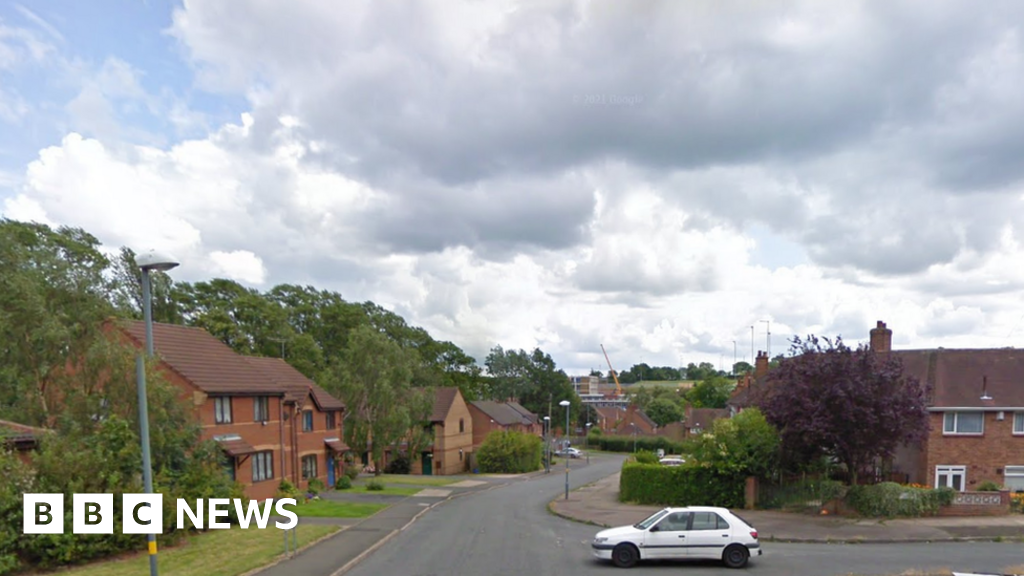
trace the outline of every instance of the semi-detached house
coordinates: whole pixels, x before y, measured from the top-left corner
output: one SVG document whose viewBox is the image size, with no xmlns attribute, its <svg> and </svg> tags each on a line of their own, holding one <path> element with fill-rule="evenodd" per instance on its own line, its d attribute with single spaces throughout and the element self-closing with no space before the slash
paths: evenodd
<svg viewBox="0 0 1024 576">
<path fill-rule="evenodd" d="M 273 497 L 283 478 L 304 489 L 314 477 L 331 486 L 341 470 L 341 454 L 349 449 L 342 441 L 343 404 L 281 359 L 247 357 L 239 354 L 203 329 L 155 322 L 153 326 L 154 351 L 159 360 L 158 368 L 169 382 L 181 389 L 181 399 L 190 404 L 196 419 L 201 425 L 203 440 L 216 440 L 227 456 L 226 472 L 244 486 L 248 497 L 258 499 Z M 121 328 L 132 344 L 142 349 L 145 341 L 144 323 L 128 322 Z"/>
</svg>

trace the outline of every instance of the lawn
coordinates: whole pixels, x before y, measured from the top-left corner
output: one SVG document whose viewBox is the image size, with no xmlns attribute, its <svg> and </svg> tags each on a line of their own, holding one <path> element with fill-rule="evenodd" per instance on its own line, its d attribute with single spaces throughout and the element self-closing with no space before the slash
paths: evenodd
<svg viewBox="0 0 1024 576">
<path fill-rule="evenodd" d="M 387 504 L 356 502 L 339 502 L 321 499 L 294 506 L 295 513 L 300 517 L 358 518 L 366 518 L 387 507 Z"/>
<path fill-rule="evenodd" d="M 175 576 L 236 576 L 268 564 L 283 554 L 284 542 L 283 532 L 275 528 L 243 530 L 237 527 L 228 530 L 215 530 L 190 536 L 187 541 L 177 546 L 159 551 L 158 564 L 160 573 Z M 139 574 L 148 574 L 148 556 L 143 553 L 126 558 L 99 562 L 60 572 L 61 576 L 135 576 Z M 300 525 L 296 528 L 299 547 L 339 530 L 339 526 L 323 525 Z"/>
<path fill-rule="evenodd" d="M 453 479 L 446 477 L 396 474 L 384 474 L 376 478 L 387 486 L 389 483 L 406 485 L 429 486 L 445 486 L 459 481 L 459 479 Z"/>
</svg>

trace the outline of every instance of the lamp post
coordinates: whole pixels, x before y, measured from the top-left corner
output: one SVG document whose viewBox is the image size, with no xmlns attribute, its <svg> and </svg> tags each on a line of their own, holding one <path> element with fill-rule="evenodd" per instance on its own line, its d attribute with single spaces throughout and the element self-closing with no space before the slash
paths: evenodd
<svg viewBox="0 0 1024 576">
<path fill-rule="evenodd" d="M 141 268 L 141 277 L 146 346 L 146 357 L 152 357 L 154 353 L 150 276 L 150 271 L 167 271 L 179 265 L 174 259 L 164 254 L 151 251 L 136 257 L 136 264 Z M 152 467 L 151 460 L 145 368 L 145 361 L 140 353 L 136 359 L 140 430 L 140 439 L 142 450 L 144 489 L 147 494 L 153 494 Z M 151 576 L 157 576 L 157 547 L 155 534 L 147 534 L 150 572 Z"/>
<path fill-rule="evenodd" d="M 635 454 L 637 450 L 637 427 L 635 423 L 630 423 L 630 425 L 633 429 L 634 447 L 633 453 Z"/>
<path fill-rule="evenodd" d="M 586 426 L 585 447 L 587 463 L 589 466 L 589 431 L 592 423 L 587 421 Z"/>
<path fill-rule="evenodd" d="M 566 427 L 565 429 L 566 439 L 568 439 L 569 433 L 569 420 L 571 403 L 567 400 L 563 400 L 558 405 L 566 407 Z M 569 463 L 570 457 L 566 453 L 565 482 L 565 499 L 568 500 L 569 492 Z"/>
<path fill-rule="evenodd" d="M 550 473 L 550 461 L 551 457 L 550 448 L 550 443 L 548 435 L 550 430 L 550 416 L 544 416 L 544 432 L 545 454 L 545 463 L 546 473 Z"/>
</svg>

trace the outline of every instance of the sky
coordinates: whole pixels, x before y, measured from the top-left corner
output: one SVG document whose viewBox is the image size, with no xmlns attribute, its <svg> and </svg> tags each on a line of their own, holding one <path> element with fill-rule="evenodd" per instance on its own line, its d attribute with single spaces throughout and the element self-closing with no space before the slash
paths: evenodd
<svg viewBox="0 0 1024 576">
<path fill-rule="evenodd" d="M 821 335 L 861 344 L 879 319 L 893 330 L 893 348 L 1024 347 L 1024 160 L 1024 38 L 1024 3 L 991 1 L 983 11 L 968 1 L 822 2 L 499 0 L 351 1 L 342 9 L 327 0 L 55 0 L 0 4 L 0 216 L 86 229 L 110 249 L 165 250 L 183 262 L 171 277 L 190 282 L 226 277 L 262 291 L 284 282 L 337 291 L 349 301 L 372 300 L 483 360 L 492 346 L 544 350 L 571 375 L 606 369 L 602 343 L 619 371 L 635 363 L 675 366 L 704 362 L 727 368 L 735 360 L 751 361 L 752 349 L 785 353 L 793 336 Z"/>
</svg>

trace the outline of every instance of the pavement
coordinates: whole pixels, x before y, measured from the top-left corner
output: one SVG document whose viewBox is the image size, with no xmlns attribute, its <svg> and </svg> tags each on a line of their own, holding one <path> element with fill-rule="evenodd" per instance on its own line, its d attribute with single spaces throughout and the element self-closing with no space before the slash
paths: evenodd
<svg viewBox="0 0 1024 576">
<path fill-rule="evenodd" d="M 736 513 L 756 528 L 762 541 L 805 543 L 892 543 L 937 542 L 1024 538 L 1024 515 L 973 517 L 936 517 L 881 520 L 823 516 L 763 510 L 737 510 Z M 571 492 L 568 500 L 558 498 L 550 503 L 549 510 L 563 518 L 604 527 L 609 527 L 634 524 L 663 507 L 626 504 L 618 501 L 619 474 L 617 473 Z"/>
<path fill-rule="evenodd" d="M 323 495 L 331 500 L 387 503 L 389 507 L 365 519 L 319 518 L 301 518 L 299 523 L 341 525 L 341 530 L 302 549 L 296 554 L 252 572 L 247 575 L 272 576 L 340 576 L 348 571 L 399 533 L 405 530 L 423 514 L 451 499 L 504 486 L 514 482 L 525 481 L 545 473 L 544 471 L 520 475 L 475 475 L 453 478 L 457 482 L 444 486 L 419 486 L 423 490 L 412 496 L 375 495 L 328 492 Z M 394 486 L 409 486 L 394 482 L 388 483 Z"/>
</svg>

